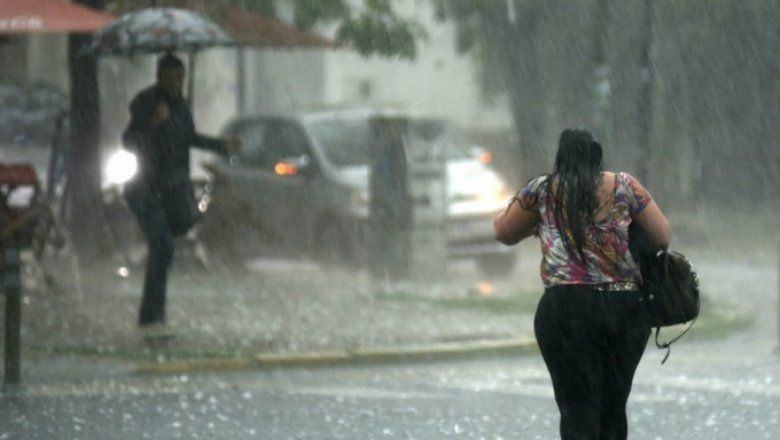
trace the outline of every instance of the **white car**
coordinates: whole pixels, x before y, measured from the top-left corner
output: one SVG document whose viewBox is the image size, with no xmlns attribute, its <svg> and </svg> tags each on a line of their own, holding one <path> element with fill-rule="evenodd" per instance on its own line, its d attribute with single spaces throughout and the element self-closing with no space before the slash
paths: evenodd
<svg viewBox="0 0 780 440">
<path fill-rule="evenodd" d="M 284 248 L 303 255 L 338 256 L 347 261 L 362 261 L 366 248 L 370 196 L 369 191 L 369 165 L 371 158 L 369 141 L 370 119 L 377 113 L 369 111 L 342 111 L 280 116 L 263 116 L 238 119 L 228 124 L 222 135 L 239 137 L 244 145 L 240 154 L 217 162 L 210 168 L 218 176 L 214 181 L 212 208 L 229 207 L 237 210 L 235 215 L 208 214 L 220 219 L 240 218 L 264 231 L 264 237 L 278 241 Z M 494 241 L 492 219 L 499 210 L 505 208 L 511 196 L 502 178 L 489 166 L 468 150 L 452 141 L 448 129 L 443 129 L 440 136 L 447 136 L 446 162 L 447 188 L 447 250 L 450 258 L 473 258 L 485 272 L 496 275 L 508 274 L 514 268 L 517 254 L 514 250 Z M 424 120 L 409 118 L 410 124 Z"/>
</svg>

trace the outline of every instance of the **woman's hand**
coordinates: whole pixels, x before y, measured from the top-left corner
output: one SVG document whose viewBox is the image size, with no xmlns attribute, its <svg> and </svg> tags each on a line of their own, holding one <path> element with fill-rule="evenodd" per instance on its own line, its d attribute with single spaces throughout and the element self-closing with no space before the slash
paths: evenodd
<svg viewBox="0 0 780 440">
<path fill-rule="evenodd" d="M 152 116 L 151 121 L 151 126 L 157 126 L 165 122 L 170 119 L 171 113 L 169 105 L 164 101 L 160 101 L 155 109 L 155 111 Z"/>
<path fill-rule="evenodd" d="M 237 137 L 232 137 L 224 138 L 223 143 L 225 150 L 228 154 L 235 154 L 239 153 L 242 147 L 242 141 Z"/>
</svg>

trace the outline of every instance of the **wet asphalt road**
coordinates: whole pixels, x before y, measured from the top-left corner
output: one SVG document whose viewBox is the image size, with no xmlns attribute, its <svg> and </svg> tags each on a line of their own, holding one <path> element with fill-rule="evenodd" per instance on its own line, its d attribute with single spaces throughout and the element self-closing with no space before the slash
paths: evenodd
<svg viewBox="0 0 780 440">
<path fill-rule="evenodd" d="M 47 366 L 45 378 L 32 375 L 24 389 L 0 395 L 0 439 L 317 439 L 556 439 L 558 418 L 548 376 L 538 353 L 521 356 L 415 364 L 228 372 L 161 377 L 134 375 L 131 365 L 98 359 L 62 358 Z M 629 439 L 780 439 L 780 357 L 777 353 L 777 273 L 772 265 L 735 270 L 732 266 L 715 264 L 704 267 L 701 274 L 711 294 L 752 305 L 756 320 L 750 328 L 721 339 L 708 341 L 684 340 L 675 346 L 669 361 L 661 367 L 662 354 L 650 346 L 638 370 L 629 405 Z"/>
<path fill-rule="evenodd" d="M 427 439 L 450 438 L 487 439 L 557 439 L 557 415 L 547 374 L 538 354 L 524 356 L 418 364 L 260 371 L 156 377 L 127 375 L 120 379 L 106 377 L 80 384 L 34 385 L 17 394 L 6 394 L 0 401 L 0 439 L 82 439 L 135 438 L 296 439 Z M 629 406 L 630 439 L 772 439 L 780 437 L 780 357 L 772 353 L 747 357 L 718 352 L 711 343 L 680 346 L 666 365 L 660 366 L 661 354 L 649 349 L 639 369 Z"/>
</svg>

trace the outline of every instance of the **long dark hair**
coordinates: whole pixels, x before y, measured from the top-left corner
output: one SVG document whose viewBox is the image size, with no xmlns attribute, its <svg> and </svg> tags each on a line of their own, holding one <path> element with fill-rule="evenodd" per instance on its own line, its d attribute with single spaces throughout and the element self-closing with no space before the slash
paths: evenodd
<svg viewBox="0 0 780 440">
<path fill-rule="evenodd" d="M 584 260 L 585 227 L 593 222 L 598 203 L 597 193 L 603 168 L 602 159 L 602 148 L 590 131 L 581 128 L 565 129 L 560 136 L 559 145 L 555 160 L 553 172 L 546 182 L 549 186 L 549 191 L 555 202 L 554 214 L 561 229 L 561 234 L 564 245 L 570 253 L 575 254 Z"/>
</svg>

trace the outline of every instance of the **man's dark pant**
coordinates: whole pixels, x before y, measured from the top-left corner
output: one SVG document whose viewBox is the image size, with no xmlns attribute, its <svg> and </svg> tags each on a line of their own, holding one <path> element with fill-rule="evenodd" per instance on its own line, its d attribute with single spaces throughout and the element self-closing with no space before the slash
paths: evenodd
<svg viewBox="0 0 780 440">
<path fill-rule="evenodd" d="M 579 439 L 597 440 L 602 439 L 627 439 L 626 405 L 631 388 L 634 374 L 646 346 L 650 331 L 647 314 L 638 292 L 600 292 L 585 286 L 557 286 L 546 290 L 539 303 L 535 318 L 535 332 L 538 343 L 552 380 L 556 402 L 560 411 L 560 434 L 562 440 Z"/>
<path fill-rule="evenodd" d="M 144 194 L 142 195 L 131 195 L 127 197 L 128 204 L 135 215 L 147 240 L 148 248 L 148 254 L 139 319 L 139 324 L 143 325 L 165 321 L 165 311 L 167 276 L 169 268 L 173 258 L 174 248 L 173 235 L 164 209 L 160 197 L 155 194 Z"/>
</svg>

